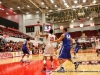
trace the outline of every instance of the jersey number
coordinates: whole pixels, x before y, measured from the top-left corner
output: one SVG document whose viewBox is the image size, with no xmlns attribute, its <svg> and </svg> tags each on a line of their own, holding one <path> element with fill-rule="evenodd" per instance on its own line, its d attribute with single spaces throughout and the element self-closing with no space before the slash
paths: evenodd
<svg viewBox="0 0 100 75">
<path fill-rule="evenodd" d="M 50 41 L 54 41 L 54 37 L 50 37 Z"/>
<path fill-rule="evenodd" d="M 66 38 L 69 39 L 72 37 L 69 35 L 67 35 Z"/>
</svg>

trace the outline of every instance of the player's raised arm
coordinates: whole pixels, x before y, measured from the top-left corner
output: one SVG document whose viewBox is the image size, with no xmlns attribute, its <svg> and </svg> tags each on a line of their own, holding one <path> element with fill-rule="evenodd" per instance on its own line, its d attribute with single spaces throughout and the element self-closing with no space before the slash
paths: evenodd
<svg viewBox="0 0 100 75">
<path fill-rule="evenodd" d="M 60 36 L 61 37 L 54 41 L 55 42 L 59 42 L 63 40 L 64 36 L 64 34 L 63 34 Z"/>
<path fill-rule="evenodd" d="M 39 36 L 39 31 L 40 30 L 36 31 L 35 36 L 35 37 Z"/>
<path fill-rule="evenodd" d="M 46 37 L 47 39 L 48 35 L 49 34 L 40 33 L 38 34 L 42 37 Z"/>
</svg>

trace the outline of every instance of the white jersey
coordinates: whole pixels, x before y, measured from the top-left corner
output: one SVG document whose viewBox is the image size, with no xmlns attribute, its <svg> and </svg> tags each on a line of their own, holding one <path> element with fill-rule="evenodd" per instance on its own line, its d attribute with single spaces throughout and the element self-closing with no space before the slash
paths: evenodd
<svg viewBox="0 0 100 75">
<path fill-rule="evenodd" d="M 54 47 L 53 43 L 50 43 L 55 40 L 55 35 L 51 34 L 48 34 L 48 38 L 46 40 L 46 46 L 44 52 L 44 56 L 53 56 L 54 54 Z"/>
<path fill-rule="evenodd" d="M 97 39 L 95 40 L 96 48 L 96 49 L 100 49 L 100 43 L 99 39 Z"/>
<path fill-rule="evenodd" d="M 38 36 L 36 36 L 35 39 L 36 43 L 38 40 Z"/>
<path fill-rule="evenodd" d="M 32 44 L 36 47 L 38 47 L 38 36 L 35 37 L 35 42 Z"/>
<path fill-rule="evenodd" d="M 48 38 L 46 39 L 46 43 L 50 43 L 55 40 L 55 35 L 51 34 L 48 34 Z"/>
</svg>

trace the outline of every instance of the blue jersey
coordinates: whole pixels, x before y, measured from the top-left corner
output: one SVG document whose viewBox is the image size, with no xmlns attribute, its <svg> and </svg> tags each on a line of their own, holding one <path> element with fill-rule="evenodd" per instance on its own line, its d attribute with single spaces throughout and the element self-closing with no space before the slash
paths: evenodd
<svg viewBox="0 0 100 75">
<path fill-rule="evenodd" d="M 27 41 L 26 40 L 23 44 L 22 48 L 25 49 L 26 48 L 27 50 L 26 45 Z"/>
<path fill-rule="evenodd" d="M 65 34 L 64 32 L 64 37 L 62 41 L 63 41 L 63 46 L 70 46 L 70 39 L 71 37 L 69 33 L 68 35 L 67 31 Z"/>
<path fill-rule="evenodd" d="M 26 46 L 27 42 L 28 41 L 24 42 L 22 49 L 22 50 L 24 54 L 30 54 Z"/>
</svg>

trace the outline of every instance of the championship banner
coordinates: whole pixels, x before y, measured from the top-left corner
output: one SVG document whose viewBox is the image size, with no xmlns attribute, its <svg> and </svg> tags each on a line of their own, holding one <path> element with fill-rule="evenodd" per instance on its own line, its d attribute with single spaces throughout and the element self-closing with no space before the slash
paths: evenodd
<svg viewBox="0 0 100 75">
<path fill-rule="evenodd" d="M 0 58 L 9 58 L 13 57 L 13 56 L 12 52 L 1 52 L 0 54 Z"/>
</svg>

